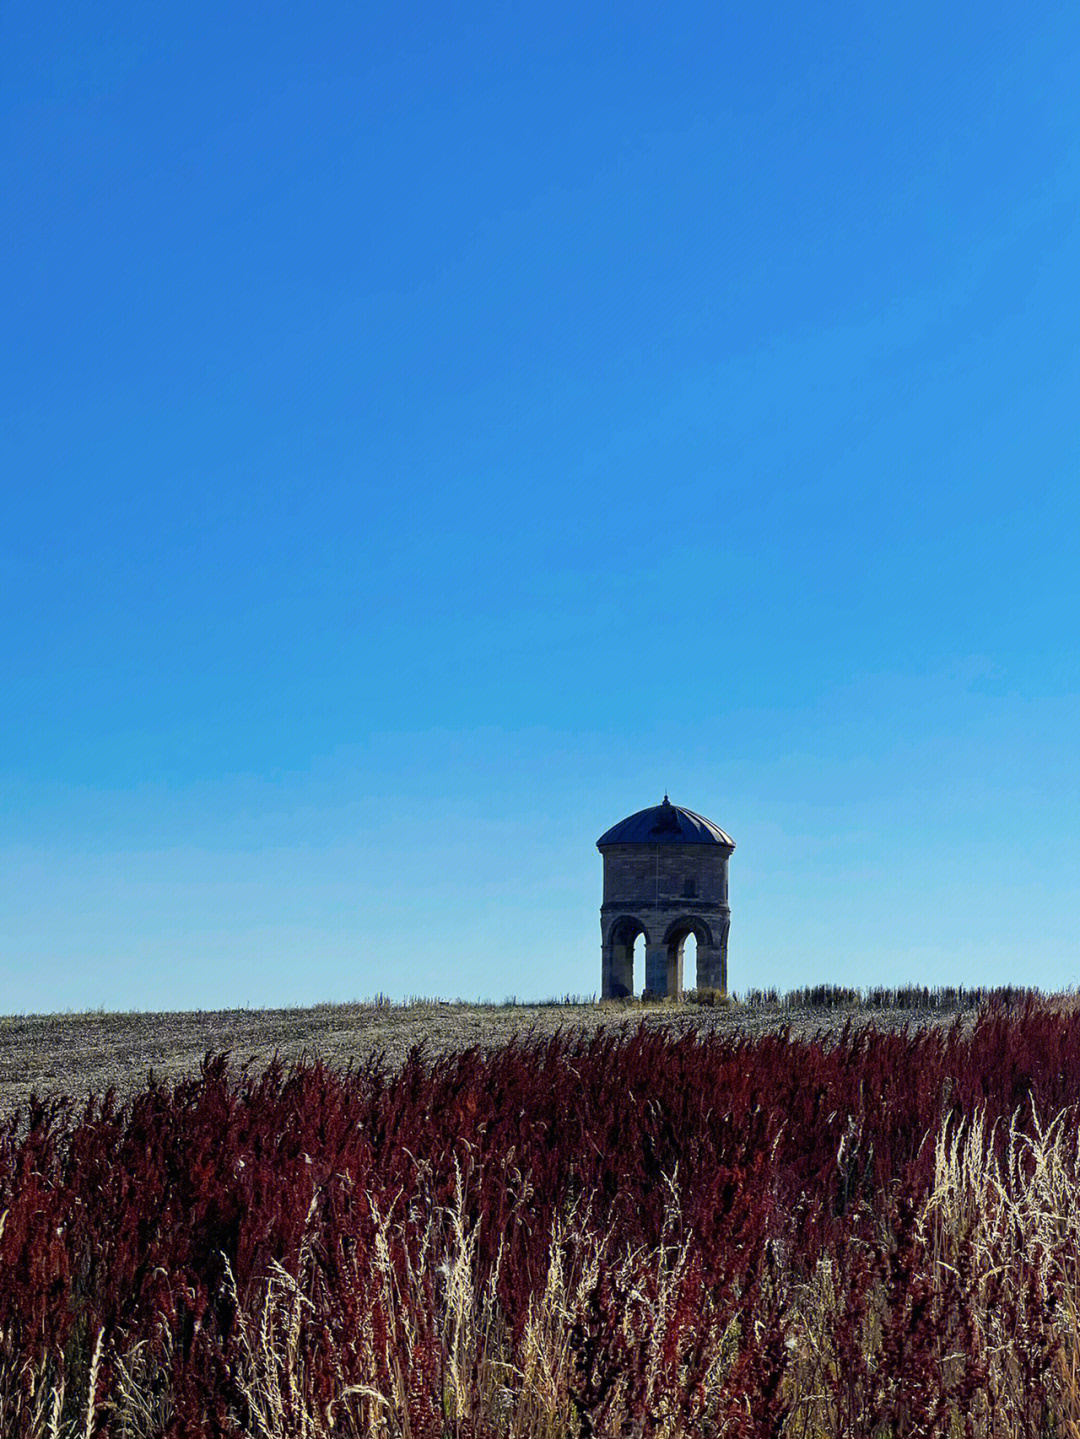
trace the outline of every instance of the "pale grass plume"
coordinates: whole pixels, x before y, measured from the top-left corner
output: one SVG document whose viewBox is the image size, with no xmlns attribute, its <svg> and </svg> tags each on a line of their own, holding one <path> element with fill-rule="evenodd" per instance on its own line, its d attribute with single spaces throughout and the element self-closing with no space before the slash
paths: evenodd
<svg viewBox="0 0 1080 1439">
<path fill-rule="evenodd" d="M 1045 1125 L 1033 1111 L 1026 1131 L 1014 1115 L 997 1154 L 998 1133 L 980 1114 L 942 1124 L 934 1142 L 933 1184 L 917 1218 L 918 1264 L 930 1283 L 931 1306 L 939 1306 L 951 1283 L 965 1314 L 964 1347 L 940 1357 L 942 1386 L 972 1370 L 982 1375 L 966 1407 L 952 1406 L 939 1422 L 942 1435 L 982 1439 L 1033 1439 L 1031 1413 L 1048 1404 L 1051 1428 L 1038 1432 L 1047 1439 L 1080 1439 L 1080 1135 L 1063 1114 Z M 785 1381 L 791 1408 L 783 1439 L 861 1439 L 858 1412 L 842 1417 L 838 1402 L 842 1377 L 835 1337 L 842 1319 L 844 1299 L 833 1258 L 825 1256 L 804 1282 L 790 1286 L 786 1345 L 791 1359 Z M 902 1410 L 905 1396 L 888 1372 L 881 1341 L 890 1316 L 886 1294 L 879 1282 L 869 1293 L 859 1339 L 872 1377 L 856 1400 L 869 1410 L 875 1400 Z M 1023 1350 L 1046 1354 L 1045 1368 L 1029 1379 L 1021 1360 Z M 882 1429 L 880 1439 L 893 1439 L 894 1429 Z"/>
<path fill-rule="evenodd" d="M 982 1116 L 941 1129 L 935 1149 L 935 1184 L 923 1216 L 931 1265 L 955 1272 L 963 1254 L 970 1269 L 966 1277 L 988 1374 L 986 1385 L 987 1428 L 1022 1406 L 1017 1347 L 1041 1342 L 1047 1348 L 1053 1367 L 1047 1381 L 1057 1432 L 1075 1439 L 1080 1433 L 1080 1396 L 1076 1379 L 1080 1366 L 1080 1138 L 1075 1111 L 1061 1113 L 1045 1124 L 1032 1104 L 1029 1129 L 1022 1129 L 1014 1113 L 999 1158 Z M 1046 1331 L 1045 1338 L 1029 1332 L 1032 1311 Z"/>
</svg>

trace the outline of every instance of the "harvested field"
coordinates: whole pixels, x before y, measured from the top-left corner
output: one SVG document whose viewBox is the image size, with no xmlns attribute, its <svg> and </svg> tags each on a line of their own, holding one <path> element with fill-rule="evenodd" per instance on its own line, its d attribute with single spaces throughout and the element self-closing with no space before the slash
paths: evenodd
<svg viewBox="0 0 1080 1439">
<path fill-rule="evenodd" d="M 433 1055 L 477 1046 L 488 1052 L 523 1032 L 545 1037 L 565 1028 L 590 1032 L 603 1025 L 627 1029 L 643 1023 L 676 1034 L 687 1032 L 760 1035 L 787 1024 L 793 1037 L 807 1038 L 819 1033 L 839 1033 L 848 1022 L 892 1029 L 950 1022 L 959 1013 L 971 1013 L 985 995 L 973 991 L 942 999 L 939 991 L 898 991 L 890 1004 L 867 1006 L 825 989 L 826 1004 L 810 1002 L 811 991 L 719 1009 L 691 1003 L 653 1005 L 637 1003 L 556 1001 L 540 1004 L 483 1005 L 453 1002 L 327 1004 L 309 1008 L 161 1013 L 83 1013 L 0 1017 L 0 1115 L 24 1105 L 32 1092 L 77 1097 L 114 1087 L 122 1098 L 141 1089 L 150 1071 L 163 1081 L 193 1076 L 207 1052 L 225 1052 L 238 1064 L 264 1065 L 276 1054 L 288 1062 L 307 1056 L 339 1068 L 382 1053 L 389 1067 L 397 1067 L 414 1047 L 422 1044 Z"/>
</svg>

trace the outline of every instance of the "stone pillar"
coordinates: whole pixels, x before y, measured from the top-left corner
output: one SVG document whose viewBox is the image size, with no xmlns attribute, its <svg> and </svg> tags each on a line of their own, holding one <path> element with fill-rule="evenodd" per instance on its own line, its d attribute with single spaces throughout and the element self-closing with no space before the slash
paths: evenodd
<svg viewBox="0 0 1080 1439">
<path fill-rule="evenodd" d="M 698 973 L 697 981 L 699 988 L 712 988 L 727 994 L 727 944 L 730 919 L 725 918 L 718 921 L 713 928 L 718 941 L 715 945 L 706 945 L 699 942 L 697 959 Z"/>
<path fill-rule="evenodd" d="M 651 944 L 646 948 L 645 965 L 646 970 L 645 987 L 653 995 L 665 995 L 669 993 L 669 950 L 667 944 Z"/>
<path fill-rule="evenodd" d="M 724 970 L 724 959 L 720 946 L 710 946 L 699 942 L 697 954 L 697 984 L 700 989 L 713 989 L 722 990 L 726 989 Z"/>
<path fill-rule="evenodd" d="M 614 997 L 613 988 L 615 983 L 613 946 L 606 944 L 602 944 L 602 987 L 601 998 L 606 999 Z"/>
<path fill-rule="evenodd" d="M 602 949 L 602 998 L 625 998 L 633 995 L 633 944 L 617 943 L 605 944 Z"/>
<path fill-rule="evenodd" d="M 673 998 L 681 997 L 683 990 L 683 962 L 685 941 L 669 945 L 667 973 L 667 984 L 666 993 Z"/>
</svg>

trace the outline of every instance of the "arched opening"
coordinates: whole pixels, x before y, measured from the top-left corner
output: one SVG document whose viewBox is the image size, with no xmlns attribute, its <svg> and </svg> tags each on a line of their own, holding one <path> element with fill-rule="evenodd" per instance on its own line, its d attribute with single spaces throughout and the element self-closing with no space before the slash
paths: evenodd
<svg viewBox="0 0 1080 1439">
<path fill-rule="evenodd" d="M 640 920 L 632 916 L 624 916 L 613 923 L 609 931 L 606 958 L 607 971 L 605 976 L 604 993 L 609 998 L 626 998 L 640 994 L 644 986 L 646 932 Z"/>
<path fill-rule="evenodd" d="M 640 997 L 645 987 L 645 961 L 646 941 L 644 931 L 640 931 L 636 938 L 633 947 L 632 972 L 632 994 Z"/>
<path fill-rule="evenodd" d="M 698 988 L 697 961 L 697 939 L 692 931 L 684 938 L 682 957 L 682 986 L 684 990 L 693 990 Z"/>
<path fill-rule="evenodd" d="M 668 994 L 677 995 L 686 990 L 699 988 L 698 959 L 698 944 L 711 945 L 712 941 L 711 933 L 706 923 L 694 916 L 672 923 L 665 936 L 668 953 Z"/>
</svg>

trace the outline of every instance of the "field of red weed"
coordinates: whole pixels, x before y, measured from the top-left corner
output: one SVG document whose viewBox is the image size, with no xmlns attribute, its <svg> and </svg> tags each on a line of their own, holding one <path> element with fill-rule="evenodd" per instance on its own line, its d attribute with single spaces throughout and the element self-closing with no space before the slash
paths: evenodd
<svg viewBox="0 0 1080 1439">
<path fill-rule="evenodd" d="M 413 1055 L 392 1073 L 371 1062 L 341 1073 L 316 1064 L 233 1072 L 224 1056 L 209 1056 L 197 1079 L 88 1103 L 37 1102 L 0 1132 L 0 1431 L 5 1436 L 383 1436 L 387 1439 L 648 1435 L 831 1436 L 1080 1436 L 1080 1011 L 1034 998 L 1012 1008 L 992 1003 L 969 1025 L 887 1033 L 862 1026 L 834 1040 L 603 1032 L 512 1042 L 492 1054 Z"/>
</svg>

